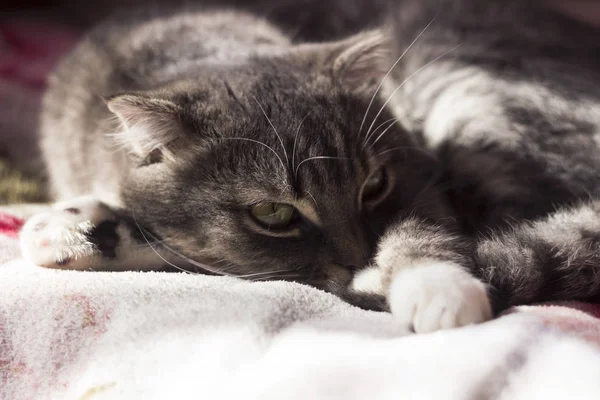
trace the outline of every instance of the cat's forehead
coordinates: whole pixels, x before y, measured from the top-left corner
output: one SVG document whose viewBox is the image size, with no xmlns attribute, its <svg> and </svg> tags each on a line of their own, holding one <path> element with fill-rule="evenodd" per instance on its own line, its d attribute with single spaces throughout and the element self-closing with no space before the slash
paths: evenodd
<svg viewBox="0 0 600 400">
<path fill-rule="evenodd" d="M 344 197 L 360 183 L 368 172 L 371 153 L 362 143 L 358 125 L 349 126 L 343 123 L 349 118 L 342 115 L 335 117 L 327 114 L 280 111 L 287 113 L 285 118 L 273 116 L 277 111 L 259 103 L 254 106 L 260 109 L 249 117 L 242 119 L 232 119 L 231 124 L 218 128 L 220 136 L 214 140 L 216 162 L 210 162 L 216 175 L 233 174 L 227 177 L 228 181 L 237 181 L 236 187 L 245 198 L 246 203 L 275 198 L 285 202 L 294 204 L 300 199 L 315 199 L 324 195 Z M 308 205 L 303 203 L 302 208 L 309 209 Z"/>
<path fill-rule="evenodd" d="M 198 131 L 205 129 L 213 136 L 218 162 L 212 163 L 216 176 L 231 173 L 233 178 L 240 181 L 238 185 L 250 198 L 244 201 L 283 196 L 288 203 L 296 198 L 309 199 L 320 198 L 325 187 L 332 195 L 354 189 L 368 171 L 369 154 L 362 144 L 361 122 L 369 104 L 369 99 L 346 90 L 327 77 L 288 63 L 258 62 L 253 64 L 223 68 L 209 73 L 210 92 L 208 97 L 196 96 Z"/>
<path fill-rule="evenodd" d="M 265 114 L 274 121 L 278 120 L 285 125 L 292 121 L 297 126 L 301 119 L 306 119 L 307 126 L 312 121 L 322 120 L 348 126 L 356 122 L 355 114 L 362 114 L 366 110 L 367 99 L 363 96 L 349 92 L 341 85 L 328 78 L 308 69 L 303 68 L 291 63 L 283 65 L 273 65 L 273 63 L 259 63 L 232 68 L 213 75 L 210 80 L 210 97 L 224 112 L 233 115 L 243 114 L 250 115 L 254 118 L 258 115 Z"/>
<path fill-rule="evenodd" d="M 237 65 L 221 66 L 215 66 L 202 71 L 200 78 L 201 89 L 209 91 L 212 98 L 224 100 L 234 95 L 240 100 L 250 101 L 254 97 L 263 98 L 263 101 L 291 101 L 297 97 L 304 97 L 310 93 L 320 96 L 325 96 L 342 91 L 343 87 L 316 69 L 308 67 L 302 63 L 289 59 L 279 58 L 257 58 Z"/>
</svg>

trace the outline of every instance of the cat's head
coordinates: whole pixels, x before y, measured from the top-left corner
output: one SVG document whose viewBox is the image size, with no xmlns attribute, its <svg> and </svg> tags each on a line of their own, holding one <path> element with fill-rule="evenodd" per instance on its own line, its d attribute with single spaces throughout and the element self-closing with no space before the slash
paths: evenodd
<svg viewBox="0 0 600 400">
<path fill-rule="evenodd" d="M 365 266 L 373 257 L 378 238 L 389 223 L 403 213 L 439 214 L 441 209 L 429 187 L 433 164 L 407 133 L 401 130 L 374 94 L 385 72 L 387 46 L 381 33 L 371 32 L 342 42 L 299 46 L 267 56 L 256 57 L 241 65 L 209 66 L 191 79 L 173 83 L 153 92 L 121 94 L 108 98 L 108 106 L 120 119 L 125 128 L 120 137 L 135 165 L 122 188 L 125 205 L 139 221 L 175 251 L 224 273 L 255 279 L 279 278 L 301 281 L 335 292 L 346 285 L 354 271 Z"/>
</svg>

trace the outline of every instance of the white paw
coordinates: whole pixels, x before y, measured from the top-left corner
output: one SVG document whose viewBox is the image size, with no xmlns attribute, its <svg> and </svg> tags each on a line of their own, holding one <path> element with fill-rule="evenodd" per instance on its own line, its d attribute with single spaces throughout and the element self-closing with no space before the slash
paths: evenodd
<svg viewBox="0 0 600 400">
<path fill-rule="evenodd" d="M 83 197 L 72 201 L 55 204 L 50 211 L 34 215 L 25 224 L 20 233 L 20 241 L 23 257 L 37 265 L 49 268 L 74 269 L 85 269 L 91 267 L 94 257 L 100 255 L 97 246 L 90 238 L 90 233 L 99 223 L 114 219 L 113 213 L 93 198 Z"/>
<path fill-rule="evenodd" d="M 457 264 L 450 262 L 431 261 L 417 263 L 401 270 L 394 275 L 388 293 L 388 301 L 392 312 L 401 322 L 412 326 L 415 332 L 420 333 L 430 332 L 483 322 L 491 318 L 492 312 L 485 285 L 471 275 Z"/>
</svg>

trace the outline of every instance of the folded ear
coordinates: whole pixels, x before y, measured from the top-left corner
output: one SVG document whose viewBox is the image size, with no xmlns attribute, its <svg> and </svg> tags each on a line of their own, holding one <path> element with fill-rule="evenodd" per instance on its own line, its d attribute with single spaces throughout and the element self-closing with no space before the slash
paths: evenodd
<svg viewBox="0 0 600 400">
<path fill-rule="evenodd" d="M 157 150 L 162 151 L 175 141 L 182 136 L 182 128 L 180 122 L 180 107 L 171 101 L 157 98 L 144 94 L 118 94 L 105 99 L 108 107 L 120 120 L 123 131 L 118 134 L 118 140 L 140 157 L 146 157 Z"/>
<path fill-rule="evenodd" d="M 371 92 L 377 86 L 387 71 L 390 54 L 389 41 L 381 30 L 377 29 L 359 34 L 341 41 L 318 44 L 299 45 L 297 49 L 299 56 L 311 65 L 317 64 L 319 71 L 332 76 L 335 81 L 351 92 Z"/>
<path fill-rule="evenodd" d="M 390 46 L 389 42 L 381 30 L 375 30 L 360 34 L 343 41 L 338 44 L 339 48 L 338 53 L 333 62 L 332 69 L 334 78 L 347 87 L 354 91 L 364 91 L 377 86 L 379 82 L 387 72 L 387 63 L 390 56 Z"/>
</svg>

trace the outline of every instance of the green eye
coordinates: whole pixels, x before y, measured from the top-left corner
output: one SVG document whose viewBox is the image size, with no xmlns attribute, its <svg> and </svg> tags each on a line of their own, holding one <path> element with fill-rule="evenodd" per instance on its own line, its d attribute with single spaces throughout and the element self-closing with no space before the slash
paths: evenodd
<svg viewBox="0 0 600 400">
<path fill-rule="evenodd" d="M 295 215 L 295 208 L 287 204 L 277 203 L 271 203 L 265 202 L 263 203 L 259 203 L 251 207 L 250 212 L 253 218 L 261 224 L 269 228 L 285 228 L 293 222 Z"/>
<path fill-rule="evenodd" d="M 363 185 L 362 195 L 363 199 L 370 199 L 376 197 L 385 189 L 387 178 L 384 169 L 380 169 L 370 175 L 367 179 Z"/>
</svg>

